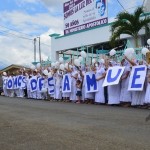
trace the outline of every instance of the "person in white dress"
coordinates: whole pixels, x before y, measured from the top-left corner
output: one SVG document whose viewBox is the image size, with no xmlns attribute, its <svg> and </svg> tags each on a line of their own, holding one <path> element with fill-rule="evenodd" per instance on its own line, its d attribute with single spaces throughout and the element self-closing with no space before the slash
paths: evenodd
<svg viewBox="0 0 150 150">
<path fill-rule="evenodd" d="M 56 77 L 55 90 L 55 99 L 57 100 L 61 100 L 62 99 L 62 95 L 61 88 L 62 82 L 63 72 L 60 70 L 59 69 L 56 73 Z"/>
<path fill-rule="evenodd" d="M 131 104 L 131 99 L 132 101 L 131 97 L 131 93 L 132 92 L 128 91 L 129 78 L 130 72 L 131 71 L 129 63 L 124 59 L 121 61 L 121 65 L 126 67 L 125 68 L 125 69 L 122 76 L 120 80 L 121 84 L 120 82 L 121 86 L 121 88 L 120 99 L 121 105 L 126 106 L 132 105 Z"/>
<path fill-rule="evenodd" d="M 4 96 L 8 96 L 7 85 L 7 83 L 8 77 L 6 72 L 3 72 L 2 81 L 3 79 L 3 88 Z"/>
<path fill-rule="evenodd" d="M 100 103 L 104 104 L 105 102 L 104 91 L 104 87 L 102 87 L 103 81 L 104 83 L 104 78 L 106 74 L 105 75 L 105 70 L 103 66 L 104 65 L 100 65 L 97 69 L 96 74 L 96 78 L 98 86 L 98 92 L 95 93 L 95 103 L 98 104 L 96 103 Z"/>
<path fill-rule="evenodd" d="M 148 105 L 149 108 L 150 104 L 150 66 L 148 66 L 147 77 L 147 85 L 146 92 L 145 96 L 144 103 Z"/>
<path fill-rule="evenodd" d="M 133 91 L 132 94 L 132 101 L 131 105 L 135 107 L 138 107 L 136 106 L 140 107 L 144 105 L 145 93 L 146 89 L 145 91 L 145 87 L 144 85 L 143 91 Z M 137 63 L 129 59 L 125 56 L 124 57 L 132 66 L 143 65 L 143 61 L 141 61 Z"/>
<path fill-rule="evenodd" d="M 85 88 L 85 103 L 88 104 L 94 104 L 95 92 L 87 93 Z M 95 66 L 90 66 L 92 67 L 86 66 L 86 70 L 85 75 L 86 73 L 86 72 L 90 72 L 95 74 L 96 70 Z M 84 79 L 83 84 L 85 87 L 86 79 L 84 74 Z"/>
<path fill-rule="evenodd" d="M 76 97 L 76 90 L 77 92 L 76 85 L 76 81 L 78 78 L 78 74 L 77 69 L 74 65 L 71 72 L 71 79 L 72 77 L 71 84 L 71 90 L 70 99 L 72 102 L 76 102 L 77 98 Z"/>
<path fill-rule="evenodd" d="M 111 105 L 116 105 L 120 104 L 120 83 L 116 85 L 109 85 L 108 88 L 108 104 Z M 111 66 L 115 67 L 116 66 L 116 62 L 114 61 L 110 61 L 109 63 L 109 67 L 113 67 Z"/>
</svg>

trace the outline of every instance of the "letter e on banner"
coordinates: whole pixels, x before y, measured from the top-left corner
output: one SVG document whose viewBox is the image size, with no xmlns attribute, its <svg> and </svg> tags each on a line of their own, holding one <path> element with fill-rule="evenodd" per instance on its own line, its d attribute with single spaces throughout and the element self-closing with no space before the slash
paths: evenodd
<svg viewBox="0 0 150 150">
<path fill-rule="evenodd" d="M 128 91 L 142 91 L 143 89 L 146 76 L 147 68 L 145 65 L 142 65 L 138 66 L 133 66 L 132 69 L 129 81 Z"/>
</svg>

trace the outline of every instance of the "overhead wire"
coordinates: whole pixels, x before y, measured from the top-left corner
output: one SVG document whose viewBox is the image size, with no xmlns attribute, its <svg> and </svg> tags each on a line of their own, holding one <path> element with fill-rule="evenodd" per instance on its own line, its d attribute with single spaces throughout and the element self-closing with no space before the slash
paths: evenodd
<svg viewBox="0 0 150 150">
<path fill-rule="evenodd" d="M 0 33 L 3 33 L 7 35 L 12 35 L 16 37 L 24 39 L 33 41 L 34 39 L 29 38 L 24 36 L 22 36 L 12 33 L 8 32 L 10 33 L 7 33 L 7 30 L 0 30 Z M 41 44 L 46 46 L 50 47 L 50 45 L 43 43 L 42 41 Z M 19 32 L 14 30 L 15 32 L 22 33 L 22 32 Z M 6 29 L 10 30 L 12 29 L 10 29 L 6 27 Z M 1 26 L 1 25 L 0 24 L 0 26 Z M 4 26 L 3 25 L 3 27 L 4 27 Z M 23 34 L 24 34 L 25 33 L 23 33 Z"/>
<path fill-rule="evenodd" d="M 119 0 L 117 0 L 117 1 L 122 8 L 123 8 L 126 13 L 127 11 L 124 6 L 123 6 Z"/>
</svg>

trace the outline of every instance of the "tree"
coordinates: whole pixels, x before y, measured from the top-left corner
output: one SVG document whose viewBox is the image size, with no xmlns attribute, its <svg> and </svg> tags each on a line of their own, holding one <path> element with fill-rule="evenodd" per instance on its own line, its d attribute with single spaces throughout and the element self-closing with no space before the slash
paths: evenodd
<svg viewBox="0 0 150 150">
<path fill-rule="evenodd" d="M 111 43 L 114 44 L 116 39 L 118 39 L 119 38 L 121 34 L 126 34 L 130 35 L 134 38 L 135 42 L 135 46 L 138 47 L 138 43 L 139 31 L 143 28 L 145 29 L 145 33 L 149 32 L 150 28 L 149 25 L 150 21 L 150 17 L 146 17 L 146 16 L 143 18 L 141 18 L 141 15 L 145 13 L 144 12 L 143 7 L 138 7 L 133 14 L 131 14 L 127 12 L 122 12 L 118 14 L 116 18 L 118 20 L 114 22 L 111 28 L 112 34 L 111 38 L 110 39 Z"/>
</svg>

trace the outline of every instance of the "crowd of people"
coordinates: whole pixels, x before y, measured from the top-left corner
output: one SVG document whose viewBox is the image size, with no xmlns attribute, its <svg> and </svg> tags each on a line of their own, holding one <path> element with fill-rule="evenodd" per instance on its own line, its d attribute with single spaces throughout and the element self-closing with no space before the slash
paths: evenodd
<svg viewBox="0 0 150 150">
<path fill-rule="evenodd" d="M 138 107 L 143 108 L 150 109 L 150 66 L 143 61 L 135 61 L 131 60 L 124 56 L 124 57 L 120 63 L 113 60 L 106 59 L 102 59 L 98 62 L 91 65 L 85 65 L 77 66 L 70 63 L 70 62 L 66 64 L 64 70 L 57 66 L 57 67 L 50 66 L 45 68 L 41 67 L 27 71 L 25 69 L 21 69 L 14 73 L 10 74 L 3 72 L 2 76 L 3 80 L 3 96 L 26 98 L 31 99 L 43 99 L 53 101 L 58 101 L 78 103 L 78 104 L 83 103 L 89 104 L 116 105 L 127 107 Z M 144 86 L 143 91 L 128 91 L 128 87 L 129 79 L 132 67 L 132 66 L 143 65 L 143 64 L 147 65 L 147 74 Z M 125 68 L 123 75 L 121 77 L 119 84 L 115 85 L 112 85 L 104 87 L 102 85 L 108 69 L 109 67 L 118 66 L 124 66 Z M 84 78 L 86 72 L 91 72 L 95 74 L 99 90 L 97 92 L 87 93 L 85 91 L 85 82 Z M 14 78 L 20 75 L 25 77 L 26 85 L 24 88 L 7 89 L 7 84 L 8 78 Z M 40 91 L 38 88 L 32 93 L 29 85 L 31 77 L 34 76 L 37 81 L 40 77 L 44 77 L 44 84 L 43 86 L 45 90 Z M 71 77 L 71 93 L 66 93 L 62 92 L 62 82 L 64 74 L 69 74 Z M 48 71 L 54 79 L 54 94 L 49 94 L 47 90 L 48 88 L 48 80 L 47 82 L 48 75 L 43 72 L 44 70 Z"/>
</svg>

